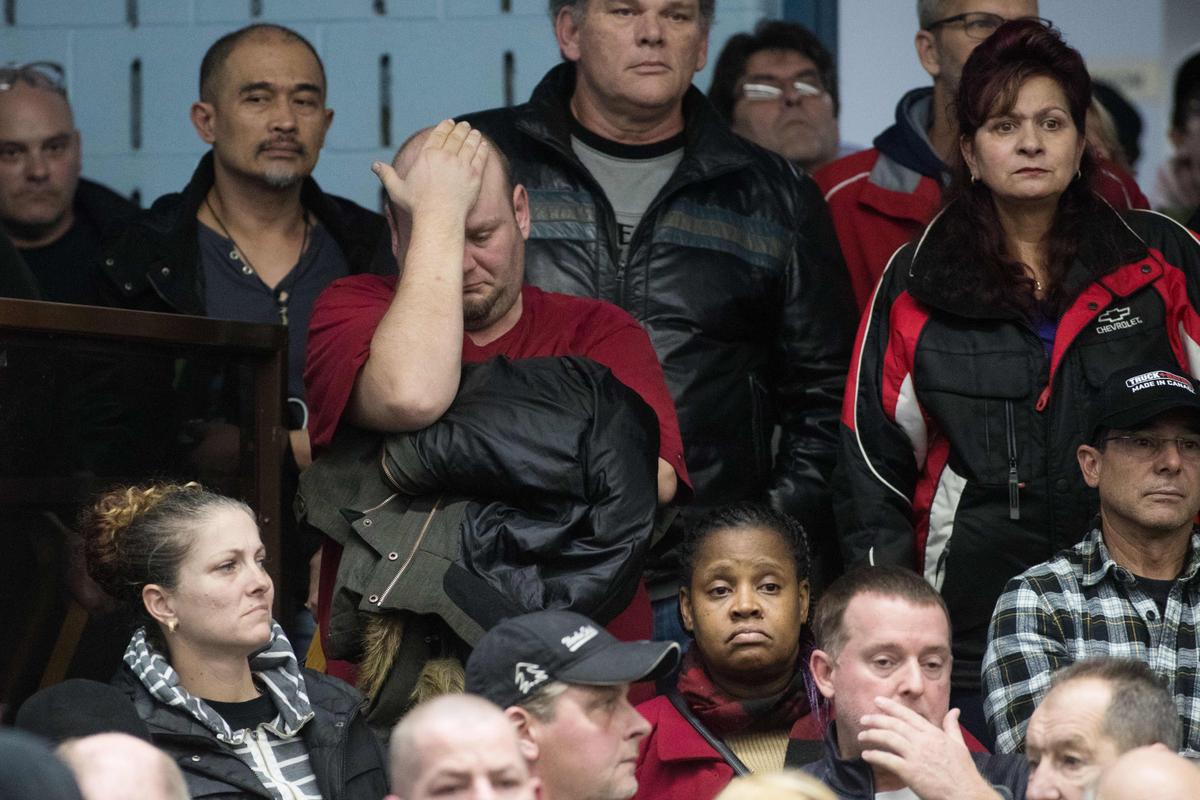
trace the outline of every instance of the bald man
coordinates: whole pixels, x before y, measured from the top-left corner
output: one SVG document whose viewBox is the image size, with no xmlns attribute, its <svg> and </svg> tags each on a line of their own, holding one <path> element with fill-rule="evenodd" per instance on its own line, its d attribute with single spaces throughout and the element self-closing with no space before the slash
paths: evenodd
<svg viewBox="0 0 1200 800">
<path fill-rule="evenodd" d="M 537 795 L 538 780 L 531 776 L 526 761 L 520 751 L 516 731 L 499 707 L 477 696 L 455 694 L 442 696 L 418 706 L 401 720 L 391 735 L 389 758 L 392 792 L 386 800 L 402 800 L 494 798 L 498 800 L 533 800 Z"/>
<path fill-rule="evenodd" d="M 1200 770 L 1195 763 L 1181 757 L 1162 746 L 1156 745 L 1132 750 L 1123 755 L 1104 772 L 1093 789 L 1085 796 L 1085 800 L 1143 800 L 1148 797 L 1157 800 L 1194 800 L 1200 797 Z"/>
<path fill-rule="evenodd" d="M 189 796 L 182 774 L 173 760 L 163 752 L 142 739 L 124 733 L 104 733 L 65 741 L 56 751 L 58 757 L 69 766 L 74 774 L 84 800 L 188 800 Z"/>
</svg>

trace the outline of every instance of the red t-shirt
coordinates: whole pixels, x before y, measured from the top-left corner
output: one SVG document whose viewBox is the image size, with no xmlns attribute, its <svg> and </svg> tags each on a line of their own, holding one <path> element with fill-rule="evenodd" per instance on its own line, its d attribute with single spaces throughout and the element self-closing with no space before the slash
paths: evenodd
<svg viewBox="0 0 1200 800">
<path fill-rule="evenodd" d="M 513 359 L 560 356 L 585 356 L 608 367 L 617 379 L 636 392 L 654 411 L 659 421 L 660 457 L 673 467 L 679 479 L 679 491 L 690 494 L 690 482 L 685 466 L 677 416 L 656 355 L 645 331 L 633 317 L 614 305 L 598 300 L 545 292 L 528 284 L 522 288 L 522 315 L 512 329 L 483 348 L 475 345 L 464 335 L 462 362 L 477 363 L 500 355 Z M 371 275 L 357 275 L 335 281 L 320 295 L 311 315 L 305 375 L 311 442 L 316 453 L 330 442 L 345 409 L 358 374 L 369 355 L 371 340 L 394 295 L 397 278 Z"/>
<path fill-rule="evenodd" d="M 649 337 L 632 316 L 615 306 L 598 300 L 545 292 L 529 284 L 522 288 L 522 314 L 516 325 L 503 336 L 481 348 L 464 336 L 462 361 L 470 364 L 501 355 L 514 359 L 573 355 L 587 357 L 608 367 L 621 382 L 635 391 L 657 413 L 660 435 L 660 457 L 672 465 L 678 477 L 677 499 L 691 496 L 691 487 L 683 457 L 683 448 L 675 408 Z M 348 403 L 357 375 L 369 356 L 371 340 L 394 296 L 397 278 L 359 275 L 336 280 L 320 295 L 311 315 L 305 375 L 309 413 L 309 435 L 316 454 L 331 441 Z M 642 583 L 630 607 L 606 626 L 616 637 L 626 640 L 651 638 L 650 604 Z M 327 631 L 331 599 L 342 548 L 327 538 L 323 551 L 318 616 L 320 631 Z M 328 660 L 328 672 L 353 682 L 355 670 L 350 663 Z"/>
</svg>

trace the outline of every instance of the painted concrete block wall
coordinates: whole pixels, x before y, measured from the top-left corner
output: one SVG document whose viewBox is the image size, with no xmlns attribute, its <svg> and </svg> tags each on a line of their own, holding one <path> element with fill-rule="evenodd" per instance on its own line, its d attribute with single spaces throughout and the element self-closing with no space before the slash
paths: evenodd
<svg viewBox="0 0 1200 800">
<path fill-rule="evenodd" d="M 144 204 L 185 184 L 204 148 L 191 126 L 187 111 L 197 96 L 198 66 L 207 47 L 221 34 L 258 20 L 293 26 L 312 41 L 325 62 L 329 81 L 328 101 L 336 116 L 314 177 L 327 189 L 375 209 L 379 206 L 378 184 L 369 171 L 370 160 L 387 157 L 411 130 L 449 116 L 505 103 L 505 62 L 510 59 L 512 97 L 524 101 L 545 72 L 560 60 L 544 0 L 3 0 L 4 17 L 0 24 L 0 61 L 53 60 L 66 67 L 70 97 L 83 138 L 84 174 L 127 194 L 137 193 Z M 715 57 L 727 37 L 778 11 L 778 0 L 719 0 L 711 37 L 710 64 L 695 80 L 706 91 Z"/>
<path fill-rule="evenodd" d="M 1095 76 L 1117 81 L 1143 114 L 1142 158 L 1137 175 L 1144 190 L 1150 191 L 1155 170 L 1170 153 L 1165 134 L 1170 107 L 1170 84 L 1174 68 L 1185 52 L 1200 46 L 1200 17 L 1195 0 L 1040 0 L 1040 13 L 1054 22 L 1069 43 L 1081 51 Z M 917 62 L 912 40 L 917 29 L 915 0 L 841 0 L 839 8 L 839 62 L 842 102 L 842 135 L 845 140 L 866 145 L 893 120 L 895 103 L 907 89 L 930 84 L 930 79 Z"/>
</svg>

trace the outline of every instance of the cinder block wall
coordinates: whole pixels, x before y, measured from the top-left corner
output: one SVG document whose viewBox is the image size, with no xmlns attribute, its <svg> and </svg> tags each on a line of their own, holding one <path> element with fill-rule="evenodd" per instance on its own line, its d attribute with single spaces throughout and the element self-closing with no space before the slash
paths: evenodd
<svg viewBox="0 0 1200 800">
<path fill-rule="evenodd" d="M 414 129 L 451 115 L 504 104 L 508 93 L 517 103 L 526 99 L 539 79 L 559 58 L 544 0 L 1 0 L 0 61 L 52 60 L 67 68 L 69 94 L 83 139 L 84 174 L 148 204 L 157 195 L 183 187 L 204 148 L 189 122 L 188 109 L 197 96 L 198 67 L 205 50 L 219 35 L 255 21 L 277 22 L 295 28 L 313 42 L 325 62 L 329 80 L 328 101 L 336 116 L 315 174 L 322 187 L 372 208 L 379 208 L 378 184 L 369 171 L 370 160 L 386 157 Z M 778 9 L 778 0 L 720 0 L 710 40 L 710 66 L 695 79 L 706 91 L 712 63 L 725 39 Z"/>
</svg>

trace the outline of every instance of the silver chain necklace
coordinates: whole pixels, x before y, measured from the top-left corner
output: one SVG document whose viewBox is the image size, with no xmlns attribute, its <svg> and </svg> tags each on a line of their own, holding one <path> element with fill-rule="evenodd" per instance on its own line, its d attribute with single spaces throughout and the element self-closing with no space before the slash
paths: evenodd
<svg viewBox="0 0 1200 800">
<path fill-rule="evenodd" d="M 241 270 L 244 275 L 261 277 L 246 255 L 244 250 L 236 241 L 221 218 L 216 211 L 206 194 L 203 202 L 218 225 L 222 233 L 232 244 L 234 248 L 228 253 L 230 260 L 239 261 L 243 264 Z M 285 326 L 289 324 L 288 313 L 288 304 L 290 300 L 290 294 L 286 291 L 280 291 L 276 297 L 280 322 Z M 302 209 L 302 217 L 304 224 L 304 231 L 297 259 L 298 264 L 307 247 L 311 227 L 308 216 Z"/>
</svg>

